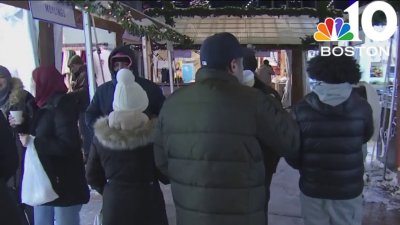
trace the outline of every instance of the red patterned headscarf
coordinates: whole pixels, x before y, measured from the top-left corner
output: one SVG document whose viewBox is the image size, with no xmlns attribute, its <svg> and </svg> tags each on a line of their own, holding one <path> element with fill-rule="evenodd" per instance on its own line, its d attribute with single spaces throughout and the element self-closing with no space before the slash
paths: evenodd
<svg viewBox="0 0 400 225">
<path fill-rule="evenodd" d="M 38 106 L 41 107 L 45 105 L 50 97 L 57 93 L 66 93 L 68 89 L 67 88 L 64 82 L 64 78 L 57 69 L 53 66 L 40 66 L 34 70 L 32 75 L 36 86 L 36 92 L 35 99 Z"/>
</svg>

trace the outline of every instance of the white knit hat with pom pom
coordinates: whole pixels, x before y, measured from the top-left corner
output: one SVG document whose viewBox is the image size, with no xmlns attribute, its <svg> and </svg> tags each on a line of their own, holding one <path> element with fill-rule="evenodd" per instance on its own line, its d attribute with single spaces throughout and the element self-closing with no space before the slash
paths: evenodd
<svg viewBox="0 0 400 225">
<path fill-rule="evenodd" d="M 146 93 L 144 89 L 135 81 L 135 77 L 132 72 L 128 69 L 122 69 L 118 71 L 116 78 L 117 78 L 117 83 L 114 94 L 113 107 L 113 111 L 137 111 L 142 112 L 148 107 L 149 101 Z"/>
</svg>

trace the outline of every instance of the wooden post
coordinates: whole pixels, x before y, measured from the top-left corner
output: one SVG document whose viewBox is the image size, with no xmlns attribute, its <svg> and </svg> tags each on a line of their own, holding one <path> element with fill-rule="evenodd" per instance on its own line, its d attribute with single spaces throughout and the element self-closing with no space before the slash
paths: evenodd
<svg viewBox="0 0 400 225">
<path fill-rule="evenodd" d="M 304 77 L 303 70 L 303 56 L 301 47 L 296 47 L 292 49 L 292 89 L 291 104 L 294 105 L 302 99 L 304 94 L 303 85 L 303 75 Z"/>
<path fill-rule="evenodd" d="M 123 35 L 125 31 L 124 28 L 120 27 L 119 27 L 117 28 L 116 29 L 116 46 L 119 47 L 117 46 L 122 46 L 123 44 Z"/>
<path fill-rule="evenodd" d="M 38 47 L 39 53 L 39 65 L 54 65 L 55 63 L 54 42 L 54 36 L 53 25 L 46 22 L 39 21 L 39 49 Z"/>
</svg>

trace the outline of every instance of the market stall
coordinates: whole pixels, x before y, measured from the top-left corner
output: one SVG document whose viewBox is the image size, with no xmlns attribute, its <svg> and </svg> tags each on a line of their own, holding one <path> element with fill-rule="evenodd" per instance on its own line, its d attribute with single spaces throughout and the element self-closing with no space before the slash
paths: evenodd
<svg viewBox="0 0 400 225">
<path fill-rule="evenodd" d="M 259 67 L 264 59 L 268 59 L 271 63 L 275 71 L 274 87 L 280 91 L 283 95 L 286 95 L 284 104 L 287 108 L 292 104 L 291 99 L 295 102 L 301 98 L 304 94 L 302 77 L 304 77 L 303 70 L 302 37 L 311 36 L 315 32 L 319 17 L 337 15 L 339 12 L 322 4 L 317 4 L 317 8 L 273 8 L 235 7 L 209 8 L 203 5 L 186 8 L 178 8 L 169 3 L 165 3 L 163 8 L 146 9 L 145 13 L 173 26 L 176 30 L 192 38 L 196 47 L 186 49 L 197 50 L 205 38 L 219 32 L 229 32 L 235 35 L 243 46 L 249 45 L 253 46 L 258 57 Z"/>
</svg>

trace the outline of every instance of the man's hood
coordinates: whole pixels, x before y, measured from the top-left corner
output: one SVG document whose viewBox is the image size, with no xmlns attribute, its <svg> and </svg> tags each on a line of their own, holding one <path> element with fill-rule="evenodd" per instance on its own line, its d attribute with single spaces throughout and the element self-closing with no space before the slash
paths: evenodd
<svg viewBox="0 0 400 225">
<path fill-rule="evenodd" d="M 312 91 L 317 94 L 321 102 L 332 106 L 336 106 L 344 102 L 349 98 L 352 91 L 352 85 L 348 83 L 333 84 L 323 83 L 325 82 L 320 82 L 314 86 Z"/>
<path fill-rule="evenodd" d="M 305 101 L 314 109 L 325 115 L 345 115 L 349 113 L 353 108 L 354 101 L 352 99 L 359 97 L 357 93 L 353 93 L 351 84 L 342 85 L 334 84 L 332 88 L 332 84 L 328 84 L 326 85 L 321 85 L 313 87 L 313 91 L 305 97 Z"/>
<path fill-rule="evenodd" d="M 137 67 L 138 69 L 137 63 L 135 59 L 135 55 L 134 51 L 129 47 L 131 46 L 122 46 L 116 48 L 111 52 L 109 57 L 108 60 L 109 69 L 112 76 L 113 81 L 115 81 L 116 76 L 116 72 L 113 71 L 113 66 L 111 61 L 113 56 L 114 56 L 119 53 L 121 54 L 121 53 L 128 56 L 131 60 L 131 67 L 130 69 L 136 77 L 138 74 L 138 72 Z"/>
</svg>

